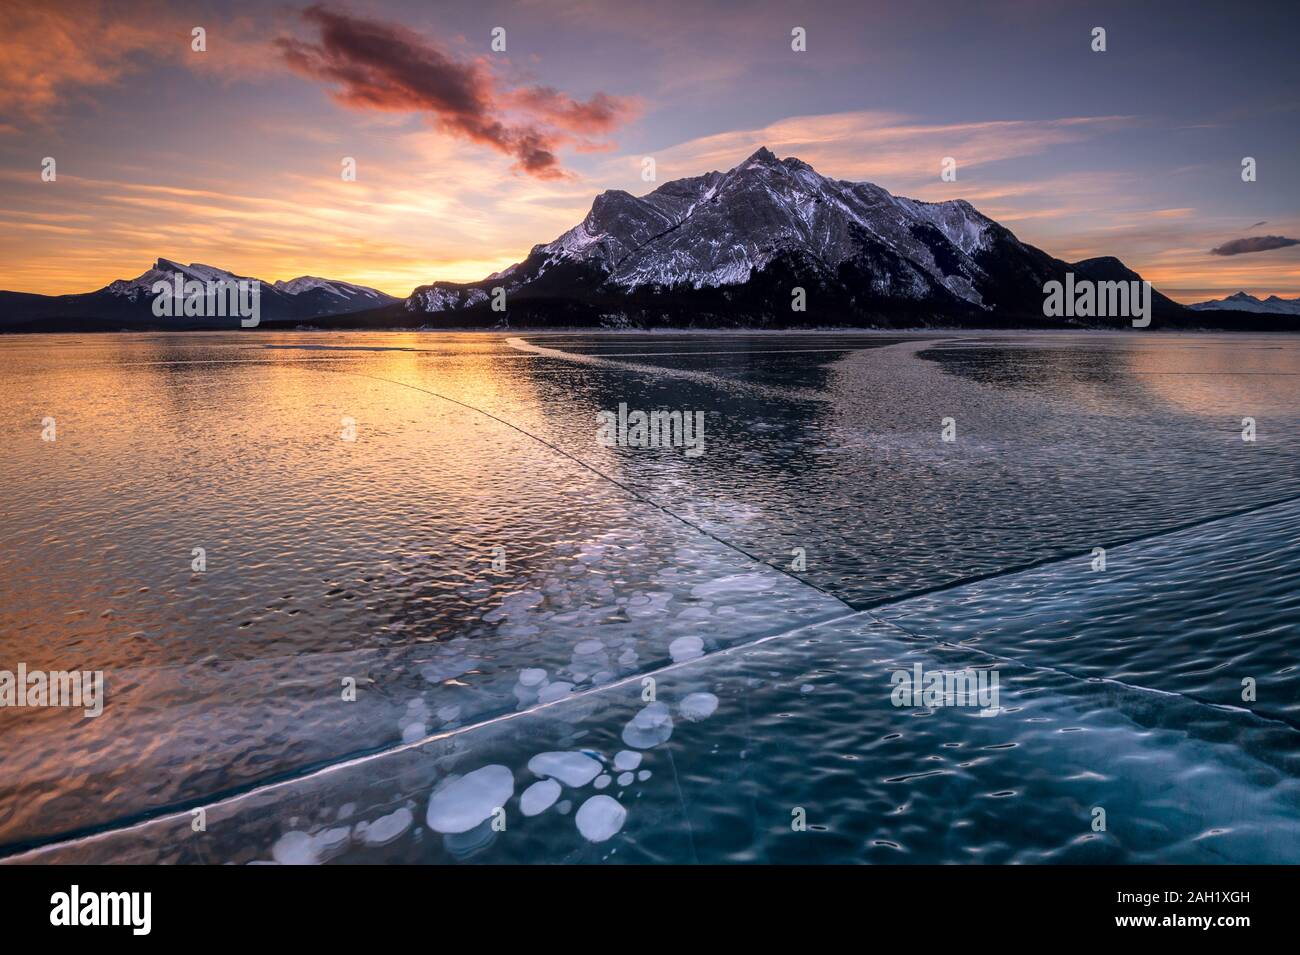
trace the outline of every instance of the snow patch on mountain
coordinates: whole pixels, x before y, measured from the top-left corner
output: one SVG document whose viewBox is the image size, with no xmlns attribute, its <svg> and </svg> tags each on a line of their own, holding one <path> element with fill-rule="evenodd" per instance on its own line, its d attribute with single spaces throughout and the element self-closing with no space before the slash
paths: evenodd
<svg viewBox="0 0 1300 955">
<path fill-rule="evenodd" d="M 435 313 L 468 308 L 486 301 L 489 296 L 486 291 L 476 288 L 452 288 L 435 286 L 417 289 L 407 301 L 405 306 L 408 311 L 415 311 Z"/>
</svg>

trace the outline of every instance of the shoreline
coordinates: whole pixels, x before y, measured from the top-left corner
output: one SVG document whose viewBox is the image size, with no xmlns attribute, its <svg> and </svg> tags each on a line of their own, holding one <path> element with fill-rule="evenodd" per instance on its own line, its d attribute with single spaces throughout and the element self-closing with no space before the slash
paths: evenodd
<svg viewBox="0 0 1300 955">
<path fill-rule="evenodd" d="M 156 329 L 84 329 L 78 330 L 0 329 L 0 338 L 26 336 L 131 335 L 328 334 L 342 335 L 399 334 L 426 335 L 446 334 L 495 336 L 565 334 L 643 336 L 764 336 L 852 334 L 857 335 L 980 335 L 1022 333 L 1035 334 L 1136 334 L 1259 335 L 1300 334 L 1300 328 L 1292 328 L 1160 327 L 1133 329 L 1089 326 L 1047 327 L 1025 325 L 996 327 L 932 326 L 893 327 L 869 326 L 824 326 L 781 328 L 712 328 L 667 326 L 651 328 L 607 328 L 588 326 L 524 326 L 500 328 L 461 326 L 439 328 L 381 327 L 367 328 L 287 327 Z"/>
</svg>

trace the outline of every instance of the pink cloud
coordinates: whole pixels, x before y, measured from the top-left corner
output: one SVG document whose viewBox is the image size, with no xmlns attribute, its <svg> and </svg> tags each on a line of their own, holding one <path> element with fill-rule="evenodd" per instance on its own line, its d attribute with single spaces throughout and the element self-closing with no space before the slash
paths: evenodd
<svg viewBox="0 0 1300 955">
<path fill-rule="evenodd" d="M 548 86 L 503 89 L 485 59 L 459 59 L 420 34 L 396 24 L 352 16 L 317 5 L 303 10 L 303 18 L 320 32 L 314 41 L 282 37 L 275 42 L 288 66 L 299 74 L 333 84 L 332 97 L 353 109 L 423 113 L 448 134 L 490 147 L 514 158 L 518 170 L 540 179 L 564 176 L 555 151 L 569 142 L 590 148 L 589 137 L 609 134 L 635 114 L 635 104 L 628 99 L 599 92 L 583 102 Z"/>
</svg>

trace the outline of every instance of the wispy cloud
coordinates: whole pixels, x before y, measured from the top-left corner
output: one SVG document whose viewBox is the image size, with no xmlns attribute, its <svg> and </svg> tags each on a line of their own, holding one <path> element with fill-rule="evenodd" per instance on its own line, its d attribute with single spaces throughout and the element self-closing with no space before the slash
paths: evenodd
<svg viewBox="0 0 1300 955">
<path fill-rule="evenodd" d="M 564 174 L 555 152 L 562 144 L 573 143 L 591 148 L 594 137 L 608 135 L 635 113 L 635 104 L 629 99 L 598 92 L 586 101 L 576 100 L 549 86 L 504 89 L 485 58 L 460 59 L 424 36 L 397 24 L 352 16 L 317 5 L 303 10 L 303 17 L 320 34 L 312 41 L 283 36 L 275 42 L 288 65 L 300 74 L 332 84 L 335 100 L 354 109 L 422 113 L 451 135 L 492 148 L 515 159 L 515 169 L 539 178 L 555 178 Z"/>
<path fill-rule="evenodd" d="M 1248 237 L 1229 241 L 1210 250 L 1210 254 L 1221 256 L 1229 256 L 1266 251 L 1300 245 L 1300 239 L 1272 235 L 1268 236 Z"/>
<path fill-rule="evenodd" d="M 727 169 L 762 144 L 781 155 L 795 155 L 815 166 L 820 172 L 845 179 L 874 181 L 891 188 L 940 182 L 940 163 L 945 156 L 956 160 L 959 181 L 946 187 L 959 193 L 965 172 L 997 162 L 1041 153 L 1052 147 L 1079 142 L 1134 122 L 1124 116 L 1074 117 L 1045 120 L 1005 120 L 945 124 L 927 123 L 905 115 L 884 111 L 856 111 L 791 117 L 756 128 L 739 129 L 699 138 L 654 152 L 660 170 L 673 176 L 692 175 L 711 169 Z"/>
</svg>

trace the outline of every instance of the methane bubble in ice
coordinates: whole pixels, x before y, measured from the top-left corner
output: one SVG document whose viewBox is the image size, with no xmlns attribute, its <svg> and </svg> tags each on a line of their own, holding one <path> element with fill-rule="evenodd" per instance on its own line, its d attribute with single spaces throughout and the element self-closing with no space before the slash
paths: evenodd
<svg viewBox="0 0 1300 955">
<path fill-rule="evenodd" d="M 579 832 L 589 841 L 595 843 L 604 842 L 621 830 L 626 819 L 627 811 L 616 799 L 606 795 L 595 795 L 588 799 L 577 811 L 575 821 Z"/>
<path fill-rule="evenodd" d="M 529 770 L 539 777 L 551 777 L 571 787 L 580 787 L 586 785 L 602 771 L 601 763 L 581 752 L 546 752 L 533 757 L 528 764 Z"/>
<path fill-rule="evenodd" d="M 539 686 L 545 680 L 547 675 L 547 670 L 540 668 L 527 668 L 520 671 L 518 682 L 523 686 L 531 688 Z"/>
<path fill-rule="evenodd" d="M 504 806 L 514 793 L 514 776 L 506 766 L 493 764 L 473 771 L 446 785 L 431 796 L 427 813 L 427 824 L 434 831 L 446 834 L 464 833 L 488 819 L 496 808 Z"/>
<path fill-rule="evenodd" d="M 697 636 L 684 636 L 673 640 L 669 647 L 670 656 L 674 662 L 683 662 L 703 655 L 703 640 Z"/>
<path fill-rule="evenodd" d="M 544 599 L 543 594 L 537 591 L 527 591 L 511 594 L 505 597 L 497 608 L 483 615 L 483 620 L 490 623 L 495 623 L 509 616 L 519 617 L 528 610 L 540 605 Z"/>
<path fill-rule="evenodd" d="M 670 593 L 654 593 L 642 595 L 634 595 L 623 609 L 630 618 L 643 618 L 656 616 L 664 612 L 668 603 L 672 598 Z"/>
<path fill-rule="evenodd" d="M 535 816 L 543 812 L 556 802 L 562 790 L 559 783 L 551 779 L 545 779 L 532 784 L 525 790 L 521 796 L 520 804 L 523 815 L 527 817 Z"/>
<path fill-rule="evenodd" d="M 718 697 L 712 693 L 702 692 L 698 692 L 687 695 L 678 706 L 683 717 L 693 722 L 698 722 L 706 719 L 714 713 L 719 703 Z"/>
<path fill-rule="evenodd" d="M 394 841 L 404 834 L 411 826 L 414 820 L 411 811 L 405 807 L 401 807 L 392 813 L 378 818 L 367 827 L 363 836 L 366 846 L 384 846 Z"/>
<path fill-rule="evenodd" d="M 313 865 L 318 863 L 319 859 L 316 842 L 310 834 L 300 831 L 290 831 L 281 836 L 272 847 L 272 856 L 275 861 L 283 865 Z"/>
<path fill-rule="evenodd" d="M 643 758 L 640 752 L 625 750 L 621 750 L 615 756 L 614 761 L 614 765 L 617 770 L 622 771 L 635 770 L 640 764 Z"/>
<path fill-rule="evenodd" d="M 647 749 L 664 742 L 671 736 L 673 729 L 672 718 L 668 707 L 665 703 L 657 701 L 649 704 L 639 711 L 625 726 L 622 733 L 622 740 L 627 746 L 639 749 Z"/>
<path fill-rule="evenodd" d="M 734 600 L 752 597 L 755 593 L 770 589 L 771 581 L 766 575 L 759 573 L 746 573 L 726 576 L 692 587 L 691 595 L 697 599 L 712 600 L 723 598 Z"/>
<path fill-rule="evenodd" d="M 597 790 L 602 790 L 608 787 L 611 783 L 611 777 L 607 774 L 602 774 L 595 779 L 594 786 Z"/>
<path fill-rule="evenodd" d="M 631 771 L 627 771 L 620 774 L 617 778 L 617 783 L 619 787 L 626 787 L 634 781 L 634 775 Z"/>
<path fill-rule="evenodd" d="M 346 850 L 351 840 L 351 827 L 347 825 L 326 830 L 315 835 L 313 839 L 319 857 L 322 862 L 334 857 Z"/>
</svg>

